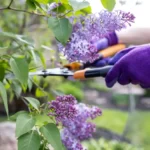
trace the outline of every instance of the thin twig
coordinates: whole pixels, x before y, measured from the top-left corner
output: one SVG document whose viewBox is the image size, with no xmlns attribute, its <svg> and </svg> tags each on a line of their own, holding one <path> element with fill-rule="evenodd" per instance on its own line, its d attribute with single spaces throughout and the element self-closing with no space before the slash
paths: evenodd
<svg viewBox="0 0 150 150">
<path fill-rule="evenodd" d="M 9 9 L 13 2 L 13 0 L 11 0 L 8 6 L 3 8 L 0 8 L 0 10 L 4 10 Z"/>
<path fill-rule="evenodd" d="M 7 7 L 3 8 L 0 8 L 1 11 L 2 9 L 2 11 L 7 9 Z"/>
<path fill-rule="evenodd" d="M 0 8 L 0 11 L 9 10 L 22 12 L 27 13 L 33 15 L 37 15 L 43 17 L 47 17 L 47 15 L 36 13 L 35 13 L 28 11 L 14 8 L 10 7 L 9 8 L 7 7 L 3 8 Z"/>
<path fill-rule="evenodd" d="M 31 79 L 31 80 L 35 86 L 41 90 L 42 92 L 46 94 L 45 97 L 49 96 L 48 95 L 48 93 L 36 83 L 35 83 L 33 79 Z"/>
<path fill-rule="evenodd" d="M 27 13 L 33 15 L 35 15 L 43 17 L 48 17 L 48 15 L 38 13 L 34 13 L 29 11 L 18 9 L 10 7 L 13 1 L 14 0 L 11 0 L 10 4 L 6 7 L 2 8 L 0 8 L 0 11 L 9 10 L 13 11 L 17 11 Z M 70 10 L 61 16 L 59 16 L 60 18 L 64 17 L 71 12 L 73 11 L 71 10 Z"/>
<path fill-rule="evenodd" d="M 13 0 L 11 0 L 7 8 L 11 8 L 10 7 L 13 2 Z"/>
<path fill-rule="evenodd" d="M 24 13 L 23 16 L 22 24 L 19 32 L 21 34 L 23 34 L 25 29 L 26 25 L 27 16 L 26 15 L 28 14 Z M 26 4 L 25 9 L 27 9 L 27 5 Z"/>
<path fill-rule="evenodd" d="M 68 11 L 64 14 L 61 16 L 60 17 L 60 18 L 64 17 L 71 12 L 73 11 L 71 10 Z"/>
<path fill-rule="evenodd" d="M 22 96 L 20 96 L 21 100 L 28 106 L 28 103 L 26 102 L 24 97 Z"/>
<path fill-rule="evenodd" d="M 28 13 L 34 15 L 36 15 L 45 17 L 47 16 L 42 14 L 36 13 L 35 13 L 24 10 L 14 8 L 10 8 L 10 10 L 23 12 Z"/>
</svg>

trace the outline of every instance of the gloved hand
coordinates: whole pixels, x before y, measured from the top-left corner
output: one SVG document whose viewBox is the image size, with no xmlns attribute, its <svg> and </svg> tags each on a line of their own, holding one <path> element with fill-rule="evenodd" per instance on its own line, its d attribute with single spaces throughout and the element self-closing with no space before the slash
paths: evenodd
<svg viewBox="0 0 150 150">
<path fill-rule="evenodd" d="M 116 54 L 115 56 L 111 58 L 111 57 L 106 58 L 97 60 L 93 63 L 92 64 L 93 67 L 102 67 L 108 65 L 113 65 L 122 57 L 134 48 L 135 47 L 130 47 L 132 48 L 128 48 L 124 49 Z"/>
<path fill-rule="evenodd" d="M 100 39 L 100 40 L 95 42 L 94 40 L 93 42 L 97 47 L 97 48 L 99 51 L 113 45 L 118 44 L 118 38 L 115 32 L 109 34 L 104 38 Z"/>
<path fill-rule="evenodd" d="M 108 63 L 110 59 L 110 57 L 102 59 L 99 59 L 90 64 L 92 67 L 102 67 L 106 65 L 108 65 Z"/>
<path fill-rule="evenodd" d="M 118 44 L 118 38 L 115 32 L 109 34 L 104 38 L 100 39 L 99 41 L 93 42 L 97 47 L 98 51 L 99 53 L 99 51 L 104 49 L 110 46 Z M 89 65 L 96 67 L 100 67 L 106 65 L 108 61 L 108 58 L 106 58 L 102 60 L 100 59 L 101 60 L 97 60 Z"/>
<path fill-rule="evenodd" d="M 116 54 L 113 58 L 109 59 L 108 65 L 114 65 L 114 66 L 108 73 L 105 79 L 108 87 L 112 87 L 116 82 L 120 83 L 121 85 L 125 85 L 130 83 L 135 84 L 139 84 L 141 87 L 146 88 L 150 88 L 150 44 L 145 44 L 147 45 L 143 45 L 134 47 L 127 48 L 124 50 Z"/>
</svg>

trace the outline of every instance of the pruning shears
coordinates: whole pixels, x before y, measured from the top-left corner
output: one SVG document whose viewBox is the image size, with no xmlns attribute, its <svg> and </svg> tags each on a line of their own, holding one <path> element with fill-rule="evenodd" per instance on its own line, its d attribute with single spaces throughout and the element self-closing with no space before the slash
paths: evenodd
<svg viewBox="0 0 150 150">
<path fill-rule="evenodd" d="M 83 79 L 97 77 L 104 77 L 106 76 L 108 72 L 113 66 L 108 66 L 97 68 L 86 68 L 91 66 L 89 65 L 91 64 L 83 64 L 78 62 L 74 62 L 63 66 L 63 68 L 54 68 L 38 71 L 34 72 L 30 72 L 29 75 L 30 76 L 34 76 L 36 75 L 45 77 L 50 76 L 62 76 L 66 78 L 69 77 L 73 77 L 75 79 Z M 103 50 L 99 52 L 99 60 L 104 58 L 109 57 L 113 55 L 119 51 L 120 51 L 125 48 L 125 45 L 123 44 L 118 44 L 114 46 L 112 46 Z"/>
<path fill-rule="evenodd" d="M 90 69 L 86 69 L 75 71 L 75 72 L 70 70 L 67 68 L 54 68 L 41 71 L 34 72 L 30 72 L 29 75 L 30 76 L 34 76 L 36 75 L 45 77 L 50 76 L 62 76 L 66 78 L 69 77 L 73 77 L 75 79 L 83 79 L 97 77 L 101 77 L 99 76 L 105 77 L 107 73 L 112 67 L 113 66 L 104 66 L 106 67 L 96 68 Z"/>
</svg>

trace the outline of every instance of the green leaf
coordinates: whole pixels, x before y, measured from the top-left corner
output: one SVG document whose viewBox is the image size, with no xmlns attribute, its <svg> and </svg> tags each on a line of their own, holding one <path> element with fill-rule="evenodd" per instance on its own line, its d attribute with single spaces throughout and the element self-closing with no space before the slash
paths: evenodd
<svg viewBox="0 0 150 150">
<path fill-rule="evenodd" d="M 50 123 L 46 125 L 41 127 L 40 130 L 40 131 L 47 140 L 49 144 L 50 143 L 55 150 L 62 150 L 62 146 L 63 148 L 62 144 L 59 131 L 56 125 L 51 123 Z"/>
<path fill-rule="evenodd" d="M 22 90 L 20 83 L 17 82 L 19 81 L 13 80 L 11 85 L 12 89 L 15 93 L 16 97 L 19 98 L 21 94 Z"/>
<path fill-rule="evenodd" d="M 34 50 L 33 49 L 32 47 L 29 51 L 30 54 L 31 52 L 32 58 L 36 64 L 38 63 L 36 54 Z"/>
<path fill-rule="evenodd" d="M 53 0 L 35 0 L 36 2 L 44 4 L 47 4 Z"/>
<path fill-rule="evenodd" d="M 46 62 L 42 52 L 38 51 L 36 51 L 36 55 L 39 57 L 44 68 L 45 70 L 46 68 Z"/>
<path fill-rule="evenodd" d="M 28 115 L 26 114 L 22 114 L 17 117 L 16 126 L 16 136 L 19 137 L 24 134 L 28 132 L 32 129 L 35 124 L 36 120 Z"/>
<path fill-rule="evenodd" d="M 48 24 L 50 28 L 54 34 L 57 39 L 63 44 L 65 44 L 68 40 L 72 32 L 72 26 L 67 18 L 60 18 L 62 19 L 52 17 L 48 19 Z"/>
<path fill-rule="evenodd" d="M 30 131 L 30 132 L 18 138 L 18 150 L 39 150 L 40 146 L 40 137 L 37 131 Z"/>
<path fill-rule="evenodd" d="M 23 97 L 37 110 L 39 110 L 40 104 L 40 103 L 37 99 L 30 97 Z"/>
<path fill-rule="evenodd" d="M 40 4 L 41 3 L 39 3 L 36 1 L 34 1 L 34 3 L 38 9 L 39 8 L 42 12 L 43 10 L 43 9 Z"/>
<path fill-rule="evenodd" d="M 10 32 L 0 32 L 0 37 L 6 37 L 8 39 L 9 38 L 17 40 L 19 44 L 26 44 L 32 46 L 34 45 L 34 41 L 29 37 L 24 36 L 22 35 L 14 34 Z"/>
<path fill-rule="evenodd" d="M 7 50 L 9 48 L 7 47 L 0 47 L 1 52 L 3 50 Z"/>
<path fill-rule="evenodd" d="M 24 36 L 20 35 L 15 35 L 16 38 L 20 43 L 25 44 L 32 46 L 34 45 L 34 41 L 29 37 Z"/>
<path fill-rule="evenodd" d="M 90 6 L 87 7 L 78 11 L 76 11 L 75 15 L 86 15 L 92 13 L 92 10 Z"/>
<path fill-rule="evenodd" d="M 26 111 L 20 111 L 11 116 L 10 117 L 9 119 L 13 121 L 16 121 L 17 117 L 22 114 L 28 114 L 28 112 Z"/>
<path fill-rule="evenodd" d="M 67 4 L 62 4 L 64 5 L 61 5 L 58 7 L 52 10 L 55 11 L 57 13 L 65 13 L 66 12 L 66 8 L 65 5 Z M 70 6 L 70 5 L 69 4 L 69 6 Z"/>
<path fill-rule="evenodd" d="M 2 82 L 0 82 L 0 92 L 4 105 L 7 115 L 8 117 L 9 115 L 8 106 L 8 102 L 6 90 Z"/>
<path fill-rule="evenodd" d="M 27 0 L 26 2 L 30 9 L 31 9 L 35 10 L 36 8 L 36 6 L 33 0 Z"/>
<path fill-rule="evenodd" d="M 115 0 L 101 0 L 101 2 L 104 7 L 105 8 L 110 11 L 112 11 L 115 6 L 116 2 Z"/>
<path fill-rule="evenodd" d="M 82 0 L 69 0 L 70 5 L 73 7 L 74 11 L 76 11 L 80 10 L 89 6 L 90 4 L 88 1 L 84 0 L 80 1 Z"/>
<path fill-rule="evenodd" d="M 36 122 L 36 126 L 40 126 L 40 127 L 44 125 L 46 124 L 44 123 L 48 124 L 46 123 L 53 123 L 53 120 L 49 118 L 51 117 L 47 116 L 47 113 L 44 114 L 39 114 L 35 116 Z"/>
<path fill-rule="evenodd" d="M 1 63 L 0 66 L 0 81 L 3 81 L 5 74 L 5 69 L 3 65 Z"/>
<path fill-rule="evenodd" d="M 10 65 L 12 70 L 16 77 L 20 82 L 22 85 L 27 86 L 28 78 L 28 65 L 24 57 L 14 57 L 10 59 Z"/>
<path fill-rule="evenodd" d="M 10 32 L 0 32 L 0 37 L 4 37 L 2 36 L 9 38 L 16 38 L 16 34 L 14 34 Z"/>
<path fill-rule="evenodd" d="M 31 91 L 33 86 L 32 80 L 29 78 L 28 79 L 28 87 L 29 91 Z"/>
<path fill-rule="evenodd" d="M 61 3 L 68 4 L 69 3 L 68 0 L 61 0 Z"/>
<path fill-rule="evenodd" d="M 36 88 L 35 95 L 38 99 L 39 98 L 47 96 L 47 93 L 39 88 Z"/>
</svg>

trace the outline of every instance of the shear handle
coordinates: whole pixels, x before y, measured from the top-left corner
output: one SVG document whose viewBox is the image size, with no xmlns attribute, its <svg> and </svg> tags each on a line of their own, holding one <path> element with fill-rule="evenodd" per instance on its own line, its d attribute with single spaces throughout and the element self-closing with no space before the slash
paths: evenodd
<svg viewBox="0 0 150 150">
<path fill-rule="evenodd" d="M 111 66 L 107 66 L 99 68 L 90 69 L 80 70 L 75 72 L 73 77 L 75 78 L 73 79 L 84 79 L 88 78 L 101 77 L 105 77 L 109 71 L 113 66 L 109 65 Z"/>
</svg>

